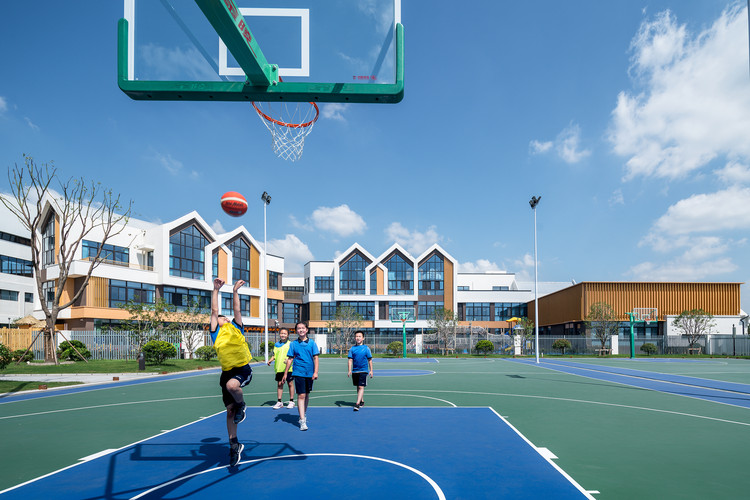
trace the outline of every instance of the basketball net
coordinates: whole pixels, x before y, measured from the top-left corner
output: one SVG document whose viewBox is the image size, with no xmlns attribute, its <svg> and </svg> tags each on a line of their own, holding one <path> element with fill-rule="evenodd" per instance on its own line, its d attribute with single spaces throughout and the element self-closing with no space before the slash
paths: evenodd
<svg viewBox="0 0 750 500">
<path fill-rule="evenodd" d="M 272 151 L 280 158 L 291 161 L 296 161 L 301 157 L 306 136 L 312 131 L 313 127 L 319 116 L 319 107 L 313 102 L 303 103 L 291 102 L 252 102 L 253 107 L 266 127 L 272 134 Z"/>
</svg>

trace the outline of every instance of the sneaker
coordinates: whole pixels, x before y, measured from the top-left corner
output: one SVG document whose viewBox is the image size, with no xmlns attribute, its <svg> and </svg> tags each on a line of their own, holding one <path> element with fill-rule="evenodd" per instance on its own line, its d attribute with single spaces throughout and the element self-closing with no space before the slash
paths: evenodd
<svg viewBox="0 0 750 500">
<path fill-rule="evenodd" d="M 244 444 L 238 443 L 237 447 L 230 447 L 230 459 L 229 466 L 232 467 L 236 466 L 239 462 L 241 458 L 242 451 L 244 450 Z"/>
<path fill-rule="evenodd" d="M 362 400 L 359 405 L 361 407 L 365 405 L 364 400 Z"/>
<path fill-rule="evenodd" d="M 234 418 L 234 423 L 237 424 L 243 422 L 246 416 L 246 404 L 243 402 L 236 408 Z"/>
<path fill-rule="evenodd" d="M 305 431 L 308 430 L 308 425 L 307 427 L 306 419 L 300 419 L 299 422 L 301 431 Z"/>
<path fill-rule="evenodd" d="M 286 407 L 288 409 L 293 409 L 295 406 L 295 402 L 290 400 Z"/>
<path fill-rule="evenodd" d="M 283 403 L 280 401 L 278 401 L 273 407 L 273 409 L 277 410 L 282 408 L 283 407 Z"/>
<path fill-rule="evenodd" d="M 360 407 L 360 405 L 359 404 L 355 404 L 354 408 L 352 409 L 355 411 L 359 411 Z"/>
</svg>

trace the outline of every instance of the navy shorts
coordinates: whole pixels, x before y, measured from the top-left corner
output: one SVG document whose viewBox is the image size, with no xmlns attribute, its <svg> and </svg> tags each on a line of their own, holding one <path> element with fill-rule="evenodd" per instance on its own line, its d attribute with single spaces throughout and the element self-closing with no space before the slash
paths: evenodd
<svg viewBox="0 0 750 500">
<path fill-rule="evenodd" d="M 359 386 L 366 387 L 367 385 L 367 380 L 368 372 L 355 372 L 357 373 L 352 373 L 352 381 L 354 386 Z"/>
<path fill-rule="evenodd" d="M 313 381 L 312 377 L 305 377 L 297 376 L 294 378 L 295 388 L 295 392 L 298 394 L 304 394 L 312 392 L 313 388 Z"/>
<path fill-rule="evenodd" d="M 277 382 L 281 382 L 284 374 L 284 372 L 277 372 L 275 375 L 275 379 Z M 292 373 L 288 373 L 287 376 L 287 382 L 290 383 L 294 381 L 294 377 Z"/>
<path fill-rule="evenodd" d="M 222 371 L 220 378 L 220 385 L 222 389 L 222 396 L 225 407 L 235 403 L 234 397 L 230 394 L 226 388 L 227 382 L 232 379 L 236 379 L 240 383 L 240 387 L 243 387 L 249 383 L 252 379 L 252 369 L 249 364 L 239 367 L 233 368 L 227 371 Z"/>
</svg>

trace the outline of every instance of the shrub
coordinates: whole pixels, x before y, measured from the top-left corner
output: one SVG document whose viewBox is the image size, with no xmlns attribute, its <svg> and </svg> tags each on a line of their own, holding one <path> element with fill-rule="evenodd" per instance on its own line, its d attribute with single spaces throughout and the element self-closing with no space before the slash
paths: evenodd
<svg viewBox="0 0 750 500">
<path fill-rule="evenodd" d="M 20 362 L 26 362 L 34 360 L 34 353 L 31 349 L 26 352 L 26 349 L 19 349 L 12 352 L 12 361 L 17 362 L 20 360 Z"/>
<path fill-rule="evenodd" d="M 476 351 L 481 354 L 485 354 L 485 355 L 494 351 L 494 344 L 490 341 L 485 339 L 483 340 L 479 340 L 476 345 L 475 348 Z"/>
<path fill-rule="evenodd" d="M 157 340 L 153 340 L 146 343 L 143 347 L 143 353 L 147 363 L 162 364 L 166 358 L 176 357 L 177 351 L 173 344 L 165 341 Z"/>
<path fill-rule="evenodd" d="M 395 341 L 390 343 L 389 343 L 387 347 L 386 348 L 386 352 L 389 354 L 395 355 L 399 355 L 403 353 L 403 343 L 400 341 Z"/>
<path fill-rule="evenodd" d="M 655 344 L 651 343 L 644 343 L 640 348 L 640 350 L 644 352 L 648 355 L 655 354 L 658 350 L 657 346 Z"/>
<path fill-rule="evenodd" d="M 81 361 L 81 356 L 87 359 L 91 358 L 92 356 L 85 344 L 77 340 L 68 341 L 66 340 L 60 344 L 57 353 L 58 359 L 66 361 Z"/>
<path fill-rule="evenodd" d="M 10 350 L 4 345 L 0 343 L 0 369 L 4 369 L 12 360 L 12 356 Z"/>
<path fill-rule="evenodd" d="M 195 355 L 200 359 L 205 361 L 209 361 L 217 356 L 214 346 L 202 346 L 195 351 Z"/>
<path fill-rule="evenodd" d="M 563 355 L 565 354 L 565 350 L 571 348 L 572 346 L 571 342 L 567 339 L 556 339 L 552 345 L 553 349 L 561 349 Z"/>
</svg>

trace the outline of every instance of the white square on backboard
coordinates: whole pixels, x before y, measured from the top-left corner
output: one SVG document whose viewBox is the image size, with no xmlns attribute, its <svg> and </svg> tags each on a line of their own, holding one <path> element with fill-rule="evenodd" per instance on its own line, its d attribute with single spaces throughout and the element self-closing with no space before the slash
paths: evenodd
<svg viewBox="0 0 750 500">
<path fill-rule="evenodd" d="M 299 17 L 301 33 L 300 62 L 301 66 L 298 68 L 279 68 L 279 76 L 290 76 L 309 77 L 309 9 L 290 9 L 268 8 L 240 8 L 239 11 L 244 16 L 291 17 Z M 219 37 L 219 74 L 230 76 L 244 76 L 244 71 L 239 67 L 227 67 L 227 48 L 223 41 Z"/>
</svg>

